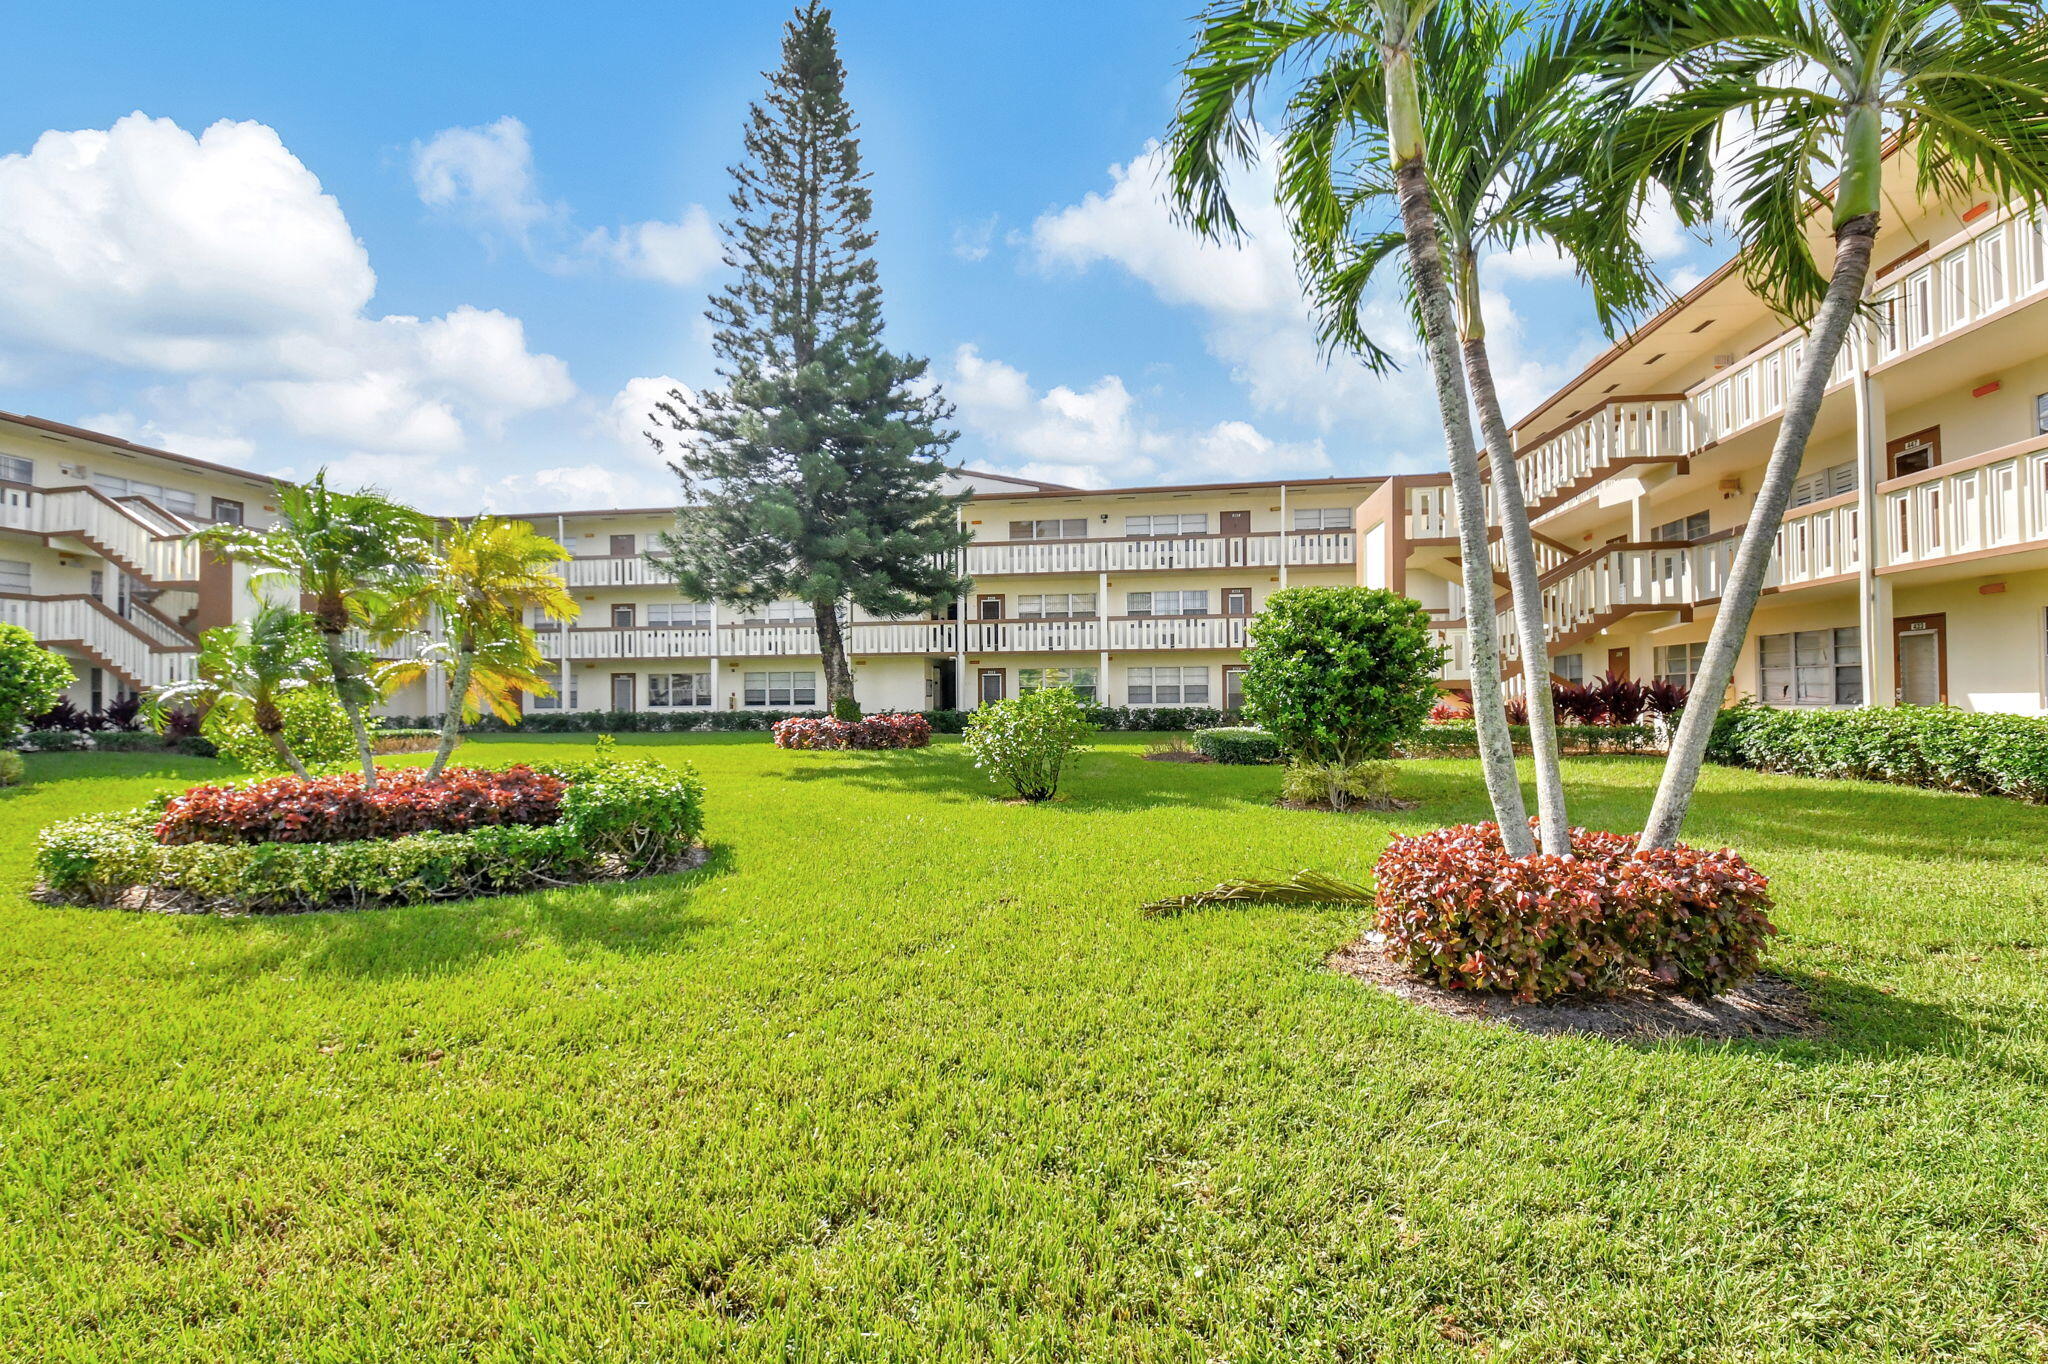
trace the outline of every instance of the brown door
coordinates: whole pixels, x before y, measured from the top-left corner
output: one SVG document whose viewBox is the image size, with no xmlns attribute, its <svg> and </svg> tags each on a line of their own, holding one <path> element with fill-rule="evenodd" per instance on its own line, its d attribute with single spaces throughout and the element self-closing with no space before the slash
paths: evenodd
<svg viewBox="0 0 2048 1364">
<path fill-rule="evenodd" d="M 1005 599 L 1004 595 L 982 595 L 978 601 L 978 617 L 984 620 L 1000 620 L 1004 617 Z"/>
<path fill-rule="evenodd" d="M 611 608 L 611 623 L 614 628 L 632 628 L 635 624 L 635 607 L 632 603 L 625 604 L 614 604 Z"/>
<path fill-rule="evenodd" d="M 1248 668 L 1242 665 L 1225 665 L 1222 670 L 1223 677 L 1224 709 L 1230 711 L 1241 711 L 1243 704 L 1243 681 Z"/>
<path fill-rule="evenodd" d="M 611 680 L 612 690 L 612 709 L 616 711 L 631 711 L 636 709 L 636 675 L 629 673 L 614 673 Z"/>
<path fill-rule="evenodd" d="M 632 557 L 636 554 L 635 537 L 631 534 L 611 534 L 610 539 L 610 553 L 612 557 Z"/>
<path fill-rule="evenodd" d="M 980 669 L 978 698 L 981 704 L 988 704 L 1001 701 L 1005 698 L 1005 669 Z"/>
<path fill-rule="evenodd" d="M 1631 676 L 1631 651 L 1629 647 L 1609 648 L 1607 670 L 1616 676 L 1626 678 Z"/>
<path fill-rule="evenodd" d="M 1895 700 L 1904 705 L 1933 706 L 1948 704 L 1944 613 L 1895 619 Z"/>
<path fill-rule="evenodd" d="M 1223 589 L 1222 596 L 1223 614 L 1227 616 L 1246 616 L 1250 614 L 1250 606 L 1251 590 L 1242 588 Z"/>
<path fill-rule="evenodd" d="M 1249 510 L 1233 510 L 1220 513 L 1219 524 L 1220 533 L 1226 536 L 1240 536 L 1249 535 L 1251 528 Z"/>
</svg>

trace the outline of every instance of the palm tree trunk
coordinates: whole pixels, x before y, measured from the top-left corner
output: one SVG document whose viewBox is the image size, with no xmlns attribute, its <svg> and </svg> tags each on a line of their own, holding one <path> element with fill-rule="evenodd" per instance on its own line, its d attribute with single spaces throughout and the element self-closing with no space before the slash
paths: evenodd
<svg viewBox="0 0 2048 1364">
<path fill-rule="evenodd" d="M 338 700 L 349 722 L 357 743 L 365 790 L 375 790 L 377 778 L 376 768 L 366 724 L 354 691 L 354 681 L 342 634 L 322 627 L 323 648 L 335 686 Z"/>
<path fill-rule="evenodd" d="M 843 629 L 838 614 L 836 602 L 813 603 L 816 628 L 826 685 L 826 710 L 833 713 L 842 699 L 852 702 L 855 698 L 850 666 L 847 656 Z"/>
<path fill-rule="evenodd" d="M 1469 315 L 1464 350 L 1466 369 L 1487 445 L 1528 698 L 1530 741 L 1536 781 L 1541 851 L 1562 856 L 1570 852 L 1569 827 L 1550 687 L 1550 670 L 1540 582 L 1529 518 L 1512 446 L 1497 394 L 1482 322 L 1478 322 L 1477 271 L 1467 262 L 1466 307 Z"/>
<path fill-rule="evenodd" d="M 268 740 L 274 751 L 289 770 L 302 779 L 310 779 L 310 774 L 291 746 L 283 728 L 282 718 L 273 700 L 266 696 L 256 698 L 252 707 L 252 723 Z"/>
<path fill-rule="evenodd" d="M 459 640 L 455 662 L 451 672 L 440 738 L 427 775 L 429 781 L 439 777 L 446 767 L 459 740 L 459 729 L 475 661 L 475 653 L 465 646 L 468 640 Z"/>
<path fill-rule="evenodd" d="M 1672 743 L 1648 820 L 1638 842 L 1642 849 L 1668 847 L 1675 841 L 1687 814 L 1716 716 L 1735 669 L 1835 360 L 1845 343 L 1862 297 L 1880 221 L 1877 212 L 1868 212 L 1842 222 L 1836 232 L 1837 255 L 1827 292 L 1812 322 L 1810 339 L 1786 402 L 1782 424 L 1726 582 L 1707 648 Z"/>
<path fill-rule="evenodd" d="M 1388 127 L 1412 284 L 1417 296 L 1444 429 L 1459 525 L 1474 712 L 1481 768 L 1505 849 L 1511 857 L 1529 856 L 1534 850 L 1503 705 L 1483 486 L 1478 465 L 1464 374 L 1456 352 L 1454 315 L 1444 270 L 1437 220 L 1426 174 L 1417 72 L 1405 28 L 1395 38 L 1392 24 L 1382 50 L 1387 79 Z"/>
</svg>

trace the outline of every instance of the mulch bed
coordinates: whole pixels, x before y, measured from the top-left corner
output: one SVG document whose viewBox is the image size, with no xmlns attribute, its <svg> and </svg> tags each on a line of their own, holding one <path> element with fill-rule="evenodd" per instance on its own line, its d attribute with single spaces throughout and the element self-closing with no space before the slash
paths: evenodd
<svg viewBox="0 0 2048 1364">
<path fill-rule="evenodd" d="M 1648 1042 L 1678 1039 L 1767 1040 L 1813 1035 L 1825 1030 L 1806 992 L 1788 980 L 1767 974 L 1737 990 L 1711 1000 L 1695 1000 L 1643 984 L 1611 996 L 1583 996 L 1525 1005 L 1501 996 L 1443 989 L 1419 980 L 1387 956 L 1376 934 L 1369 934 L 1332 954 L 1330 967 L 1404 1000 L 1466 1022 L 1506 1025 L 1539 1035 L 1588 1034 L 1621 1041 Z"/>
<path fill-rule="evenodd" d="M 1192 751 L 1162 750 L 1148 752 L 1143 755 L 1147 761 L 1177 763 L 1209 764 L 1215 761 L 1207 755 Z"/>
</svg>

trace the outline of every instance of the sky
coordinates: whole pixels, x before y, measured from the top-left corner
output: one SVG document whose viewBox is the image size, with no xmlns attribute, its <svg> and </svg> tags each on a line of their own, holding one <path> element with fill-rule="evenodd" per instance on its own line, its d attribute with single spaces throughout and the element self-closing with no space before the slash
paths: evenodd
<svg viewBox="0 0 2048 1364">
<path fill-rule="evenodd" d="M 777 59 L 785 6 L 773 3 L 399 4 L 26 6 L 10 17 L 10 75 L 0 103 L 0 406 L 263 472 L 302 477 L 323 466 L 437 512 L 669 505 L 677 485 L 643 437 L 657 396 L 717 384 L 703 307 L 722 277 L 718 230 L 747 107 Z M 1253 235 L 1237 245 L 1206 243 L 1173 224 L 1158 191 L 1158 152 L 1192 35 L 1192 0 L 1014 4 L 847 0 L 834 13 L 872 185 L 889 344 L 922 357 L 957 408 L 956 462 L 1080 487 L 1407 472 L 1442 467 L 1439 427 L 1413 341 L 1389 347 L 1411 362 L 1391 378 L 1319 356 L 1267 178 L 1251 169 L 1239 189 Z M 1554 258 L 1529 250 L 1487 262 L 1489 330 L 1511 420 L 1604 348 L 1581 290 Z M 1713 254 L 1654 214 L 1639 229 L 1676 287 L 1701 277 Z M 1401 342 L 1405 314 L 1383 296 L 1388 338 Z"/>
</svg>

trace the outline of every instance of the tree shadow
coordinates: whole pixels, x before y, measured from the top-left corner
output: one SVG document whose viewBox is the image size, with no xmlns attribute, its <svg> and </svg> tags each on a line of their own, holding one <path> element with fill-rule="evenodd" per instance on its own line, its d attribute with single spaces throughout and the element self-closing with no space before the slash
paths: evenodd
<svg viewBox="0 0 2048 1364">
<path fill-rule="evenodd" d="M 1215 764 L 1155 763 L 1134 753 L 1106 752 L 1082 755 L 1063 777 L 1059 794 L 1037 808 L 1068 814 L 1165 808 L 1216 809 L 1271 804 L 1278 791 L 1277 769 Z M 1009 792 L 951 750 L 873 753 L 792 754 L 788 766 L 762 774 L 789 781 L 845 783 L 880 792 L 911 793 L 930 798 L 970 802 L 1003 801 Z"/>
<path fill-rule="evenodd" d="M 705 863 L 687 871 L 632 880 L 595 882 L 536 892 L 360 910 L 227 918 L 195 915 L 178 921 L 181 935 L 240 934 L 251 940 L 249 949 L 224 960 L 213 974 L 211 991 L 226 993 L 257 977 L 281 971 L 369 980 L 442 977 L 462 973 L 482 962 L 545 944 L 573 959 L 598 955 L 645 956 L 670 949 L 714 922 L 693 908 L 702 885 L 735 869 L 736 859 L 730 847 L 714 844 Z"/>
</svg>

